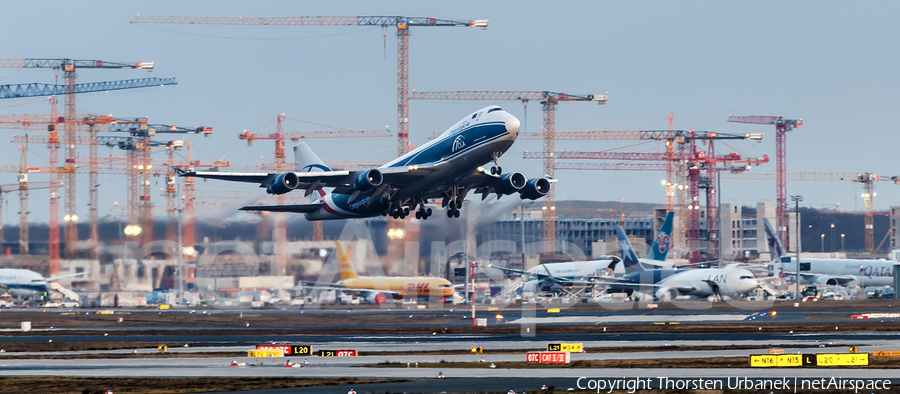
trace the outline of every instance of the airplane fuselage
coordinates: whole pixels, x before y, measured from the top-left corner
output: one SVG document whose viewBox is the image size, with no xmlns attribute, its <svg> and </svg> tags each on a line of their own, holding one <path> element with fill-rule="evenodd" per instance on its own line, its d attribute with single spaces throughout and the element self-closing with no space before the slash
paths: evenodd
<svg viewBox="0 0 900 394">
<path fill-rule="evenodd" d="M 813 274 L 817 277 L 807 277 L 801 275 L 801 283 L 808 284 L 839 284 L 837 283 L 828 283 L 830 278 L 853 278 L 849 280 L 839 280 L 842 285 L 855 285 L 863 287 L 878 286 L 893 286 L 893 266 L 894 262 L 878 260 L 836 259 L 801 258 L 800 263 L 809 263 L 809 271 L 801 271 L 802 274 Z M 796 272 L 796 258 L 790 257 L 790 263 L 773 262 L 773 272 L 776 276 L 782 273 L 793 276 Z"/>
<path fill-rule="evenodd" d="M 416 182 L 403 188 L 392 200 L 397 201 L 412 198 L 418 199 L 437 195 L 459 183 L 463 179 L 477 172 L 480 167 L 506 152 L 516 140 L 520 125 L 519 120 L 498 106 L 491 106 L 483 109 L 461 120 L 438 137 L 422 146 L 380 167 L 380 168 L 405 167 L 414 168 L 419 165 L 427 164 L 435 166 L 433 171 Z M 351 194 L 333 193 L 320 190 L 311 196 L 310 203 L 323 203 L 319 210 L 304 214 L 308 220 L 326 220 L 382 216 L 391 203 L 382 197 L 364 196 L 355 198 Z M 378 200 L 370 203 L 371 198 Z"/>
<path fill-rule="evenodd" d="M 340 280 L 338 284 L 347 288 L 360 289 L 370 289 L 375 292 L 380 291 L 395 293 L 401 298 L 453 297 L 454 290 L 450 282 L 445 279 L 439 278 L 417 277 L 358 277 Z"/>
<path fill-rule="evenodd" d="M 737 297 L 747 294 L 758 287 L 758 282 L 751 271 L 744 269 L 724 268 L 726 269 L 695 269 L 683 270 L 675 275 L 671 275 L 657 283 L 661 288 L 692 289 L 687 291 L 679 291 L 680 294 L 701 297 L 707 297 L 716 294 L 726 295 L 730 297 Z"/>
<path fill-rule="evenodd" d="M 26 297 L 39 296 L 47 291 L 47 281 L 42 275 L 34 271 L 23 269 L 4 268 L 6 269 L 0 269 L 0 287 L 6 288 L 10 295 L 22 297 Z"/>
</svg>

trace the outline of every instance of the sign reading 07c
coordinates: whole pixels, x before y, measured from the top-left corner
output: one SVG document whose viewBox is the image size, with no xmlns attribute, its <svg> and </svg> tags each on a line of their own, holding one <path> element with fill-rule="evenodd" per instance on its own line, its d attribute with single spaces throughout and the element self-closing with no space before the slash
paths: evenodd
<svg viewBox="0 0 900 394">
<path fill-rule="evenodd" d="M 356 350 L 318 350 L 318 356 L 323 357 L 355 357 L 358 355 Z"/>
</svg>

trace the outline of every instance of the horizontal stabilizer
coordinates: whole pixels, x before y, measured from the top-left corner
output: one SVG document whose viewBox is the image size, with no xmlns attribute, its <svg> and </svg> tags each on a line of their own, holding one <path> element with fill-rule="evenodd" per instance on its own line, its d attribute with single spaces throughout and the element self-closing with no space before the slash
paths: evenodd
<svg viewBox="0 0 900 394">
<path fill-rule="evenodd" d="M 260 211 L 283 212 L 306 213 L 316 212 L 323 204 L 317 203 L 311 204 L 281 205 L 265 205 L 247 206 L 240 208 L 240 210 L 249 211 Z"/>
</svg>

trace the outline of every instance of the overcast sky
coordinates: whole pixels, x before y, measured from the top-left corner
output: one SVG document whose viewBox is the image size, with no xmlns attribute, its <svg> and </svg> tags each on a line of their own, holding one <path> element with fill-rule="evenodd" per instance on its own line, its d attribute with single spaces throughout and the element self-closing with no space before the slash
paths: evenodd
<svg viewBox="0 0 900 394">
<path fill-rule="evenodd" d="M 717 152 L 772 157 L 772 162 L 751 171 L 774 173 L 774 127 L 727 123 L 728 115 L 777 115 L 803 119 L 804 126 L 788 134 L 788 172 L 870 172 L 887 176 L 900 175 L 895 163 L 898 92 L 898 2 L 858 2 L 802 1 L 786 2 L 654 1 L 634 2 L 460 1 L 446 2 L 408 1 L 278 2 L 200 1 L 185 2 L 81 1 L 77 2 L 1 1 L 3 58 L 73 58 L 125 62 L 154 61 L 154 73 L 132 70 L 81 70 L 78 82 L 175 76 L 178 86 L 80 95 L 76 103 L 79 113 L 109 113 L 120 117 L 149 116 L 151 122 L 214 127 L 213 138 L 193 138 L 196 160 L 211 161 L 225 156 L 234 166 L 251 166 L 274 155 L 272 141 L 258 141 L 252 148 L 236 137 L 243 129 L 274 133 L 277 114 L 306 122 L 287 121 L 285 131 L 312 131 L 320 125 L 354 130 L 396 128 L 396 29 L 375 27 L 239 27 L 128 24 L 134 14 L 201 16 L 399 15 L 458 20 L 490 19 L 489 28 L 423 27 L 410 29 L 410 88 L 418 90 L 545 90 L 579 94 L 610 94 L 607 106 L 578 102 L 560 103 L 556 114 L 557 130 L 635 130 L 666 129 L 668 113 L 674 115 L 676 129 L 766 133 L 764 143 L 738 141 L 717 145 Z M 558 171 L 557 197 L 664 203 L 663 173 Z M 541 131 L 540 104 L 531 102 L 526 112 L 521 102 L 410 101 L 410 141 L 421 146 L 436 129 L 442 131 L 474 110 L 497 103 L 524 121 L 527 133 Z M 787 193 L 804 195 L 804 205 L 862 211 L 861 186 L 851 182 L 790 182 Z M 310 145 L 324 158 L 388 161 L 396 155 L 396 138 L 310 141 Z M 722 179 L 721 200 L 751 205 L 775 199 L 775 182 Z M 542 174 L 540 160 L 521 160 L 524 150 L 541 150 L 541 141 L 518 141 L 501 161 L 505 171 L 516 170 L 532 177 Z M 558 149 L 662 152 L 661 143 L 558 141 Z M 125 177 L 101 175 L 100 215 L 122 215 L 108 209 L 125 199 Z M 2 69 L 0 83 L 54 82 L 56 73 L 45 69 Z M 900 185 L 877 183 L 876 210 L 900 204 Z M 34 99 L 0 101 L 0 114 L 47 113 L 50 107 L 43 103 L 4 108 Z M 33 191 L 31 206 L 34 220 L 46 220 L 47 191 Z M 265 193 L 251 185 L 205 182 L 199 188 Z M 79 178 L 79 216 L 87 219 L 87 178 Z M 45 165 L 48 152 L 44 146 L 31 146 L 30 165 Z M 18 156 L 12 143 L 0 147 L 5 165 L 18 165 Z M 16 198 L 7 195 L 4 222 L 15 223 Z M 155 178 L 153 200 L 165 206 L 159 189 L 166 182 Z M 0 174 L 0 183 L 14 183 L 16 174 Z M 103 147 L 100 155 L 122 154 Z M 21 131 L 5 130 L 8 137 Z"/>
</svg>

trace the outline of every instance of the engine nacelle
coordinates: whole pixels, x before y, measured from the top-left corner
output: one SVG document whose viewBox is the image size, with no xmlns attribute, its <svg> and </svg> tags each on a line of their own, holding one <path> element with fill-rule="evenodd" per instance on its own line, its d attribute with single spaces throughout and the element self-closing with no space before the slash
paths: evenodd
<svg viewBox="0 0 900 394">
<path fill-rule="evenodd" d="M 295 189 L 299 186 L 299 180 L 296 174 L 292 172 L 286 172 L 278 175 L 266 189 L 267 193 L 279 195 L 287 193 Z"/>
<path fill-rule="evenodd" d="M 535 178 L 528 181 L 524 187 L 520 191 L 520 198 L 534 200 L 538 199 L 548 194 L 551 189 L 551 183 L 545 178 Z"/>
<path fill-rule="evenodd" d="M 659 289 L 658 289 L 654 295 L 661 302 L 669 302 L 675 299 L 680 295 L 677 289 L 664 287 Z"/>
<path fill-rule="evenodd" d="M 515 172 L 501 175 L 499 185 L 496 190 L 499 194 L 508 195 L 519 191 L 525 187 L 528 179 L 521 173 Z"/>
<path fill-rule="evenodd" d="M 373 189 L 381 185 L 383 181 L 383 175 L 379 170 L 375 169 L 371 169 L 362 172 L 359 174 L 353 184 L 353 188 L 356 190 L 364 191 Z"/>
<path fill-rule="evenodd" d="M 382 305 L 387 302 L 387 298 L 385 294 L 381 293 L 371 293 L 365 297 L 365 301 L 369 304 L 376 305 Z"/>
<path fill-rule="evenodd" d="M 539 280 L 530 280 L 523 285 L 521 289 L 523 296 L 530 293 L 531 298 L 532 297 L 539 292 Z"/>
<path fill-rule="evenodd" d="M 815 279 L 814 283 L 818 285 L 832 285 L 832 286 L 840 284 L 838 280 L 834 277 L 830 276 L 819 276 Z"/>
</svg>

